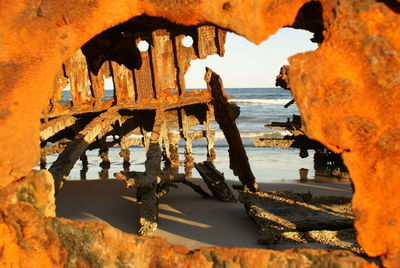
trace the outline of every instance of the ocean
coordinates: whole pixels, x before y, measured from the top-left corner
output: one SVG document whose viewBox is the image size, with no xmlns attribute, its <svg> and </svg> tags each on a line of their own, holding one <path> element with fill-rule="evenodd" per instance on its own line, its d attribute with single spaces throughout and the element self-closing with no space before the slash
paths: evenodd
<svg viewBox="0 0 400 268">
<path fill-rule="evenodd" d="M 292 99 L 289 91 L 278 88 L 227 88 L 226 93 L 231 96 L 230 102 L 235 102 L 240 108 L 240 115 L 236 121 L 239 130 L 254 174 L 258 182 L 299 181 L 299 169 L 304 168 L 309 170 L 308 177 L 312 178 L 314 174 L 313 165 L 313 152 L 309 150 L 309 155 L 306 159 L 299 158 L 299 149 L 294 148 L 286 149 L 259 147 L 253 146 L 253 138 L 261 137 L 267 133 L 278 132 L 283 135 L 289 133 L 285 131 L 279 131 L 265 128 L 264 125 L 274 122 L 284 122 L 294 114 L 300 114 L 295 104 L 287 108 L 282 107 Z M 122 159 L 119 155 L 120 147 L 112 147 L 109 151 L 111 166 L 110 170 L 101 172 L 100 164 L 101 160 L 98 155 L 98 150 L 87 151 L 89 164 L 86 179 L 113 178 L 113 173 L 123 171 Z M 215 149 L 217 157 L 214 163 L 217 169 L 224 173 L 226 179 L 238 181 L 229 168 L 228 145 L 217 123 L 213 123 L 212 128 L 217 130 L 215 145 Z M 145 150 L 139 147 L 131 148 L 131 163 L 130 170 L 139 171 L 144 171 Z M 198 140 L 193 142 L 193 156 L 196 162 L 206 161 L 206 140 Z M 75 180 L 81 179 L 82 163 L 78 161 L 71 172 L 68 179 Z M 184 144 L 182 140 L 179 149 L 181 163 L 180 172 L 184 173 L 183 161 L 184 157 Z M 47 160 L 47 168 L 51 165 L 58 155 L 48 155 Z M 71 99 L 69 91 L 63 91 L 63 102 Z M 105 99 L 113 95 L 113 90 L 105 90 Z M 201 177 L 194 168 L 192 177 Z"/>
</svg>

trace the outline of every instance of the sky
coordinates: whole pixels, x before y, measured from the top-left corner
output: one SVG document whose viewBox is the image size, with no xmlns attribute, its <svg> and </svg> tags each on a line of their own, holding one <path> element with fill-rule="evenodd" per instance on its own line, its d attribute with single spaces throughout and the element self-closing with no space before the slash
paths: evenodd
<svg viewBox="0 0 400 268">
<path fill-rule="evenodd" d="M 219 74 L 223 81 L 224 87 L 229 88 L 262 87 L 275 87 L 275 78 L 279 73 L 280 67 L 288 63 L 288 57 L 303 52 L 314 50 L 317 48 L 317 44 L 311 42 L 312 33 L 302 30 L 297 30 L 290 28 L 282 28 L 274 35 L 257 46 L 253 43 L 242 37 L 233 33 L 228 33 L 225 45 L 225 56 L 212 55 L 203 60 L 192 60 L 190 68 L 185 76 L 186 88 L 205 88 L 204 75 L 206 66 Z"/>
</svg>

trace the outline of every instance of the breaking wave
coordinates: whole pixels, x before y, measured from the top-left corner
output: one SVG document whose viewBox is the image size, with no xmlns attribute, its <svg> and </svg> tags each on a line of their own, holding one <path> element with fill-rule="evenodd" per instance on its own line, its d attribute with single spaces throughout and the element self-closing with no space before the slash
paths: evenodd
<svg viewBox="0 0 400 268">
<path fill-rule="evenodd" d="M 229 102 L 239 103 L 248 104 L 254 104 L 254 105 L 258 104 L 262 104 L 279 105 L 283 105 L 289 102 L 292 99 L 230 99 Z"/>
</svg>

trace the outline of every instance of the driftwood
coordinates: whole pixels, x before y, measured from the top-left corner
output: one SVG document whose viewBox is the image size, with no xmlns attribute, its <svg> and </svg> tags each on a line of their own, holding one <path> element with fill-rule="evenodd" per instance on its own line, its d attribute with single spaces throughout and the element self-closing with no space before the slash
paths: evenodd
<svg viewBox="0 0 400 268">
<path fill-rule="evenodd" d="M 253 192 L 258 191 L 258 185 L 257 185 L 249 163 L 248 158 L 241 139 L 240 134 L 235 122 L 235 117 L 232 111 L 223 87 L 222 81 L 219 76 L 210 69 L 206 68 L 205 80 L 210 91 L 211 91 L 213 99 L 212 103 L 214 107 L 215 118 L 224 134 L 229 145 L 230 168 L 232 169 L 235 176 L 238 176 L 243 185 Z"/>
<path fill-rule="evenodd" d="M 107 111 L 101 114 L 97 117 L 92 120 L 83 130 L 78 133 L 75 137 L 68 145 L 49 169 L 50 173 L 52 174 L 55 181 L 55 187 L 56 195 L 61 188 L 63 183 L 66 178 L 77 161 L 91 143 L 95 141 L 96 138 L 100 138 L 113 129 L 111 125 L 122 117 L 121 116 L 116 108 L 112 108 Z"/>
<path fill-rule="evenodd" d="M 223 174 L 218 171 L 211 162 L 207 161 L 201 163 L 195 163 L 195 167 L 213 194 L 215 198 L 221 201 L 228 202 L 237 202 L 237 201 L 231 190 L 225 181 Z"/>
</svg>

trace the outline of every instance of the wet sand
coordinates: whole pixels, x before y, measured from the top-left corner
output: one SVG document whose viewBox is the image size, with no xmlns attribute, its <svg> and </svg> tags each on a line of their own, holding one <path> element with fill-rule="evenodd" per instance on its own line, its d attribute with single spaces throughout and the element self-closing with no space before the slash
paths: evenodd
<svg viewBox="0 0 400 268">
<path fill-rule="evenodd" d="M 164 237 L 171 243 L 184 245 L 192 249 L 205 246 L 260 248 L 266 248 L 256 241 L 256 225 L 247 215 L 242 203 L 225 203 L 210 199 L 204 199 L 187 186 L 179 183 L 179 188 L 171 188 L 169 193 L 161 198 L 159 202 L 159 226 L 154 235 Z M 111 179 L 107 180 L 67 181 L 64 185 L 56 200 L 57 210 L 57 216 L 80 221 L 86 221 L 101 220 L 127 233 L 136 234 L 138 229 L 138 219 L 139 205 L 135 203 L 135 189 L 126 189 L 124 182 Z M 288 190 L 298 192 L 310 192 L 315 196 L 352 196 L 352 191 L 350 183 L 320 183 L 310 182 L 306 183 L 292 182 L 279 182 L 275 183 L 259 183 L 260 191 L 281 191 Z M 200 185 L 208 191 L 201 179 L 192 179 L 192 181 Z"/>
</svg>

